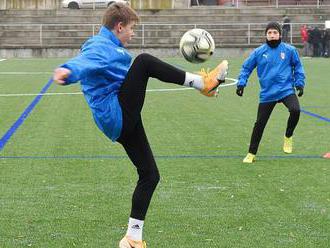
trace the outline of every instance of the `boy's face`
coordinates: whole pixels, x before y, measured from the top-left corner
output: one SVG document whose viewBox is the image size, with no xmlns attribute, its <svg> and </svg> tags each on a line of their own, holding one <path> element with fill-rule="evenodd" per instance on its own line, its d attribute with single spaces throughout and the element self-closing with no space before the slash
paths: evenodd
<svg viewBox="0 0 330 248">
<path fill-rule="evenodd" d="M 280 36 L 280 35 L 277 29 L 273 29 L 271 28 L 267 30 L 266 37 L 268 41 L 273 40 L 279 40 Z"/>
<path fill-rule="evenodd" d="M 128 23 L 125 27 L 121 22 L 117 24 L 116 29 L 117 36 L 118 38 L 125 47 L 132 38 L 135 34 L 133 29 L 136 23 L 134 22 L 132 22 Z"/>
</svg>

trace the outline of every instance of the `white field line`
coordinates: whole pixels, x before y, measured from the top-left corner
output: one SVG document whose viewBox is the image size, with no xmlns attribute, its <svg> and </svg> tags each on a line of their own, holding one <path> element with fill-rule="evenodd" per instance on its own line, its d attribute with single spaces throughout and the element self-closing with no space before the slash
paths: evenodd
<svg viewBox="0 0 330 248">
<path fill-rule="evenodd" d="M 39 96 L 37 95 L 46 96 L 65 95 L 80 95 L 83 93 L 81 92 L 73 92 L 69 93 L 46 93 L 42 94 L 34 93 L 21 93 L 5 94 L 0 94 L 0 97 L 13 97 L 30 96 Z"/>
<path fill-rule="evenodd" d="M 50 72 L 0 72 L 0 75 L 37 75 L 46 74 L 51 76 L 53 74 Z"/>
<path fill-rule="evenodd" d="M 45 96 L 67 95 L 82 95 L 82 92 L 72 92 L 70 93 L 61 92 L 57 93 L 46 93 L 42 94 L 36 93 L 22 93 L 4 94 L 0 94 L 0 97 L 13 97 L 32 96 L 36 96 L 40 95 Z M 150 89 L 146 91 L 149 92 L 166 92 L 179 91 L 190 90 L 194 88 L 169 88 L 167 89 Z M 226 87 L 234 85 L 237 83 L 237 80 L 232 78 L 226 78 L 226 80 L 233 81 L 232 83 L 231 83 L 220 85 L 220 87 Z"/>
<path fill-rule="evenodd" d="M 7 60 L 5 59 L 0 59 L 0 62 Z"/>
</svg>

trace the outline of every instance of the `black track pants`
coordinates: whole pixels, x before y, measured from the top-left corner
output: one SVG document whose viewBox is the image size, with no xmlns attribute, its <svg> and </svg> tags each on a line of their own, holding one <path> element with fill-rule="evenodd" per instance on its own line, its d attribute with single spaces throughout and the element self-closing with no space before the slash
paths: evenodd
<svg viewBox="0 0 330 248">
<path fill-rule="evenodd" d="M 287 108 L 290 114 L 287 122 L 287 126 L 285 136 L 287 137 L 291 137 L 296 127 L 299 120 L 300 114 L 300 109 L 299 102 L 297 96 L 294 94 L 288 96 L 277 102 L 260 103 L 258 108 L 257 119 L 254 126 L 250 142 L 249 153 L 256 154 L 266 125 L 271 114 L 274 108 L 277 103 L 282 102 Z"/>
<path fill-rule="evenodd" d="M 140 220 L 144 220 L 154 191 L 160 179 L 159 172 L 142 123 L 141 112 L 144 102 L 148 79 L 151 77 L 156 78 L 164 82 L 173 83 L 183 85 L 185 78 L 185 72 L 154 57 L 148 54 L 140 54 L 134 61 L 124 81 L 119 93 L 119 101 L 122 109 L 123 117 L 123 126 L 121 134 L 117 141 L 123 146 L 127 154 L 137 170 L 139 177 L 132 199 L 131 217 Z"/>
</svg>

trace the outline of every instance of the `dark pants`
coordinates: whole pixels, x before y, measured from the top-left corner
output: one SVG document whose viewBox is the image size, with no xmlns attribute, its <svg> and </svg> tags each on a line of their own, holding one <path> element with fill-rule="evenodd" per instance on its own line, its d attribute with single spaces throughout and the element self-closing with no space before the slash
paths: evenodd
<svg viewBox="0 0 330 248">
<path fill-rule="evenodd" d="M 156 78 L 164 82 L 173 83 L 183 85 L 185 78 L 185 72 L 162 61 L 148 54 L 142 54 L 137 56 L 127 74 L 119 93 L 119 101 L 122 109 L 123 117 L 123 126 L 121 134 L 117 141 L 123 146 L 128 156 L 136 168 L 139 178 L 132 199 L 131 217 L 136 219 L 145 220 L 146 213 L 154 191 L 160 179 L 159 172 L 142 123 L 141 112 L 144 102 L 148 79 L 151 77 Z"/>
<path fill-rule="evenodd" d="M 313 43 L 313 57 L 318 57 L 322 54 L 319 53 L 321 52 L 320 45 L 322 44 L 318 43 Z"/>
<path fill-rule="evenodd" d="M 287 137 L 291 137 L 296 127 L 299 120 L 300 113 L 300 109 L 299 102 L 297 96 L 294 94 L 288 96 L 277 102 L 260 103 L 258 108 L 257 119 L 254 126 L 250 142 L 249 153 L 256 154 L 266 125 L 271 114 L 274 108 L 277 103 L 282 102 L 287 108 L 290 114 L 287 122 L 287 126 L 285 136 Z"/>
</svg>

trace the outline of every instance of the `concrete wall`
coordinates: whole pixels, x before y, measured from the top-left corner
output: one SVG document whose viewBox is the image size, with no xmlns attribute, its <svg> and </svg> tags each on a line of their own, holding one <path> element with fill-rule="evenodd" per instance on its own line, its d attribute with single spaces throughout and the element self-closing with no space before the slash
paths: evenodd
<svg viewBox="0 0 330 248">
<path fill-rule="evenodd" d="M 149 9 L 158 9 L 171 8 L 171 1 L 172 0 L 151 1 L 153 0 L 132 0 L 131 2 L 131 6 L 135 9 L 144 9 L 142 8 Z"/>
<path fill-rule="evenodd" d="M 147 0 L 130 0 L 131 4 L 131 6 L 135 9 L 169 9 L 176 8 L 174 9 L 186 8 L 190 7 L 190 2 L 191 0 Z"/>
<path fill-rule="evenodd" d="M 75 56 L 79 53 L 79 49 L 48 48 L 40 49 L 0 49 L 0 58 L 34 58 L 38 57 L 43 58 L 60 58 L 71 57 Z M 254 48 L 217 48 L 214 54 L 213 59 L 222 59 L 239 57 L 240 59 L 243 55 L 244 58 L 248 56 L 253 49 Z M 167 48 L 159 49 L 148 48 L 144 49 L 129 49 L 130 53 L 135 56 L 141 53 L 146 52 L 158 57 L 177 57 L 181 56 L 178 48 Z"/>
<path fill-rule="evenodd" d="M 56 9 L 59 5 L 60 7 L 60 0 L 0 0 L 0 9 Z"/>
<path fill-rule="evenodd" d="M 174 1 L 173 6 L 174 4 L 174 8 L 178 9 L 182 8 L 186 8 L 190 7 L 190 4 L 191 0 L 172 0 Z"/>
<path fill-rule="evenodd" d="M 61 0 L 0 0 L 0 9 L 55 9 L 60 8 L 61 4 Z M 186 8 L 190 5 L 190 0 L 156 0 L 158 1 L 152 0 L 131 0 L 131 4 L 134 9 L 161 9 L 182 8 Z"/>
<path fill-rule="evenodd" d="M 151 0 L 131 0 L 131 6 L 135 9 L 170 9 L 174 7 L 174 0 L 157 0 L 159 1 Z"/>
</svg>

